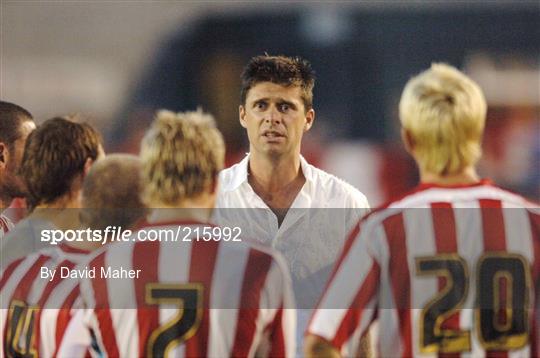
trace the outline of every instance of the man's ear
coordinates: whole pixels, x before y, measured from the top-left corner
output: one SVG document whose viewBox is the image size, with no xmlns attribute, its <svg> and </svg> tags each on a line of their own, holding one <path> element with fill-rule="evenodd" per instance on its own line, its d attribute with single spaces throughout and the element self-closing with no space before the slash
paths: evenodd
<svg viewBox="0 0 540 358">
<path fill-rule="evenodd" d="M 245 119 L 245 115 L 246 115 L 244 106 L 242 105 L 240 105 L 239 108 L 239 120 L 242 127 L 246 128 L 247 126 Z"/>
<path fill-rule="evenodd" d="M 91 158 L 87 158 L 84 166 L 83 173 L 83 179 L 87 175 L 91 168 L 91 167 L 95 161 Z"/>
<path fill-rule="evenodd" d="M 304 126 L 304 132 L 307 132 L 312 126 L 315 119 L 315 113 L 314 109 L 311 109 L 306 112 L 306 122 Z"/>
<path fill-rule="evenodd" d="M 408 152 L 412 154 L 415 148 L 415 142 L 413 137 L 410 132 L 406 129 L 402 127 L 401 130 L 401 137 L 405 147 Z"/>
<path fill-rule="evenodd" d="M 6 144 L 2 142 L 0 142 L 0 168 L 3 169 L 7 166 L 7 162 L 9 158 L 9 152 Z"/>
</svg>

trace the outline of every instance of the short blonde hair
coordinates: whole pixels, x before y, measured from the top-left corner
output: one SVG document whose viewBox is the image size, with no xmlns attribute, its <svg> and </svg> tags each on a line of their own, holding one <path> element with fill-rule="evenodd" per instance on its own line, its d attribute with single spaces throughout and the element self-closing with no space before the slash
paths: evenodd
<svg viewBox="0 0 540 358">
<path fill-rule="evenodd" d="M 432 64 L 431 68 L 412 78 L 406 85 L 403 91 L 399 107 L 400 120 L 403 127 L 411 135 L 415 145 L 414 151 L 417 162 L 423 170 L 442 175 L 458 173 L 466 167 L 475 164 L 481 156 L 481 141 L 484 128 L 487 105 L 483 94 L 479 86 L 464 74 L 452 66 L 442 63 Z"/>
<path fill-rule="evenodd" d="M 143 199 L 147 205 L 154 204 L 164 204 L 173 207 L 188 198 L 193 198 L 209 190 L 217 179 L 217 175 L 224 165 L 225 147 L 223 138 L 219 130 L 215 126 L 214 117 L 199 110 L 195 112 L 174 113 L 170 111 L 163 110 L 158 112 L 154 121 L 144 137 L 142 143 L 140 156 L 142 161 Z"/>
</svg>

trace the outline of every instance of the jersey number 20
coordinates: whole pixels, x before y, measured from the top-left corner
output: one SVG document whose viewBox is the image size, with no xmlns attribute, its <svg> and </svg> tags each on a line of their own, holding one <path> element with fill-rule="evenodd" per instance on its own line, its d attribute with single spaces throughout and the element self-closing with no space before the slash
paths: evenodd
<svg viewBox="0 0 540 358">
<path fill-rule="evenodd" d="M 502 252 L 490 252 L 481 256 L 477 264 L 476 271 L 476 286 L 475 324 L 476 332 L 480 343 L 485 350 L 505 351 L 520 348 L 529 343 L 528 305 L 531 283 L 529 266 L 524 256 Z M 419 329 L 420 349 L 422 353 L 449 353 L 471 351 L 470 331 L 444 327 L 445 322 L 463 307 L 468 294 L 470 283 L 467 262 L 456 254 L 441 254 L 436 256 L 416 258 L 416 271 L 419 276 L 431 275 L 444 279 L 444 285 L 438 294 L 425 305 L 421 312 Z"/>
</svg>

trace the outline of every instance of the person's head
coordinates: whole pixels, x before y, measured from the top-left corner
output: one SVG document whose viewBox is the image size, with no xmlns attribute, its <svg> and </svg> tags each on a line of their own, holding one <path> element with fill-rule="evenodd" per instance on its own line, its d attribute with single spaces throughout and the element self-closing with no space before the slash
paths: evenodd
<svg viewBox="0 0 540 358">
<path fill-rule="evenodd" d="M 288 153 L 299 153 L 302 135 L 311 128 L 315 115 L 313 108 L 313 89 L 315 81 L 315 75 L 308 61 L 297 57 L 273 56 L 264 55 L 252 58 L 245 68 L 242 74 L 241 101 L 239 108 L 241 125 L 246 128 L 250 144 L 250 150 L 272 155 L 280 155 Z"/>
<path fill-rule="evenodd" d="M 194 112 L 175 113 L 168 111 L 159 111 L 153 123 L 143 138 L 140 155 L 142 168 L 143 200 L 148 207 L 178 207 L 187 202 L 204 198 L 213 206 L 215 199 L 217 183 L 217 175 L 224 165 L 225 147 L 223 137 L 215 125 L 213 117 L 200 111 Z"/>
<path fill-rule="evenodd" d="M 55 117 L 44 122 L 34 131 L 30 135 L 27 140 L 21 166 L 20 171 L 28 190 L 27 199 L 30 207 L 35 207 L 39 205 L 49 205 L 65 199 L 75 199 L 79 197 L 82 181 L 94 161 L 103 155 L 102 139 L 99 133 L 89 124 L 76 122 L 77 117 Z"/>
<path fill-rule="evenodd" d="M 25 109 L 15 104 L 7 102 L 0 101 L 0 206 L 7 206 L 14 197 L 23 197 L 25 194 L 24 186 L 21 178 L 17 175 L 24 150 L 24 145 L 28 136 L 35 127 L 32 115 Z"/>
<path fill-rule="evenodd" d="M 481 141 L 484 128 L 487 106 L 484 96 L 479 86 L 464 74 L 452 66 L 443 63 L 433 65 L 429 69 L 412 78 L 406 85 L 402 93 L 399 109 L 403 138 L 408 151 L 412 154 L 422 171 L 440 176 L 460 174 L 463 170 L 474 166 L 481 156 Z"/>
<path fill-rule="evenodd" d="M 113 154 L 97 160 L 93 165 L 84 179 L 82 190 L 82 199 L 81 224 L 90 228 L 102 230 L 109 226 L 116 226 L 126 230 L 133 226 L 136 222 L 144 217 L 145 207 L 141 200 L 140 194 L 142 187 L 140 177 L 141 164 L 137 156 L 126 154 Z"/>
</svg>

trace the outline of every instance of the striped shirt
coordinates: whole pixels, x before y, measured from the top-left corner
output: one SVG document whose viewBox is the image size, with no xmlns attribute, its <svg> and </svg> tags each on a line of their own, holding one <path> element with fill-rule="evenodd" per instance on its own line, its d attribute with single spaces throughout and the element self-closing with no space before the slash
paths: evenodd
<svg viewBox="0 0 540 358">
<path fill-rule="evenodd" d="M 13 222 L 7 216 L 3 214 L 0 214 L 0 241 L 14 226 Z"/>
<path fill-rule="evenodd" d="M 379 323 L 378 353 L 384 357 L 436 356 L 443 353 L 466 357 L 482 357 L 496 352 L 502 356 L 515 357 L 539 356 L 538 315 L 538 286 L 540 274 L 540 211 L 522 198 L 483 181 L 475 185 L 454 187 L 440 187 L 433 185 L 422 185 L 414 192 L 363 218 L 353 231 L 329 283 L 310 322 L 308 332 L 325 340 L 346 355 L 356 351 L 359 340 L 376 317 Z"/>
<path fill-rule="evenodd" d="M 141 232 L 175 230 L 179 227 L 188 227 L 191 234 L 177 242 L 162 241 L 146 242 L 134 241 L 112 245 L 89 262 L 88 270 L 96 269 L 96 278 L 81 279 L 81 295 L 86 311 L 80 317 L 91 332 L 93 353 L 112 357 L 153 356 L 209 356 L 213 357 L 240 356 L 252 357 L 266 349 L 266 353 L 277 356 L 293 356 L 295 351 L 294 337 L 295 313 L 290 278 L 282 258 L 268 249 L 256 248 L 235 242 L 197 240 L 196 228 L 203 229 L 212 225 L 193 222 L 171 222 L 142 228 Z M 135 278 L 110 278 L 107 273 L 122 271 L 137 273 Z M 69 341 L 61 352 L 70 355 Z"/>
<path fill-rule="evenodd" d="M 73 290 L 74 284 L 66 286 L 67 282 L 61 276 L 61 271 L 73 268 L 87 257 L 88 251 L 81 250 L 65 245 L 59 245 L 16 260 L 10 264 L 1 272 L 0 281 L 0 308 L 2 312 L 0 316 L 0 357 L 7 356 L 14 356 L 37 355 L 47 357 L 53 356 L 60 341 L 65 332 L 65 328 L 71 317 L 71 308 L 75 303 L 79 293 Z M 55 270 L 55 275 L 51 277 L 44 274 L 50 270 Z M 52 310 L 43 310 L 44 307 L 52 307 Z"/>
</svg>

